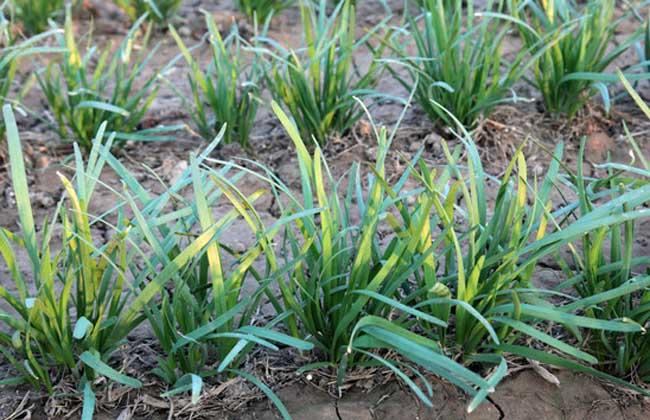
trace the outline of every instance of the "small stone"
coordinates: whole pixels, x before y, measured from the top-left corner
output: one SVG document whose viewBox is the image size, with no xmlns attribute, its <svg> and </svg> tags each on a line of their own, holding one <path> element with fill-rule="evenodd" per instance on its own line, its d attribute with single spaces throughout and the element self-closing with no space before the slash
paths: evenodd
<svg viewBox="0 0 650 420">
<path fill-rule="evenodd" d="M 43 169 L 48 168 L 50 164 L 50 160 L 48 156 L 38 156 L 35 162 L 35 167 L 38 169 Z"/>
<path fill-rule="evenodd" d="M 34 154 L 34 149 L 31 144 L 25 143 L 23 145 L 23 154 L 31 158 Z"/>
<path fill-rule="evenodd" d="M 6 207 L 11 208 L 15 207 L 16 202 L 15 199 L 15 195 L 11 186 L 6 186 L 3 191 L 4 200 L 5 204 Z"/>
<path fill-rule="evenodd" d="M 230 30 L 230 29 L 236 21 L 236 16 L 232 13 L 227 12 L 223 11 L 220 11 L 213 14 L 213 17 L 215 21 L 216 25 L 220 32 L 226 32 Z"/>
<path fill-rule="evenodd" d="M 358 123 L 358 129 L 360 134 L 365 137 L 369 137 L 372 135 L 373 129 L 371 125 L 368 121 L 361 119 Z"/>
<path fill-rule="evenodd" d="M 188 38 L 191 36 L 192 32 L 190 28 L 186 26 L 183 26 L 178 29 L 178 33 L 181 37 Z"/>
<path fill-rule="evenodd" d="M 613 153 L 615 150 L 615 144 L 612 138 L 604 132 L 595 132 L 588 136 L 585 148 L 585 153 L 587 160 L 594 162 L 601 162 L 606 161 L 609 153 Z"/>
<path fill-rule="evenodd" d="M 431 151 L 433 155 L 438 156 L 443 156 L 443 151 L 441 143 L 442 143 L 442 137 L 436 133 L 432 132 L 425 137 L 424 142 L 425 146 Z"/>
<path fill-rule="evenodd" d="M 424 142 L 427 146 L 431 146 L 435 144 L 440 142 L 441 138 L 437 133 L 431 132 L 433 133 L 430 133 L 425 137 Z"/>
</svg>

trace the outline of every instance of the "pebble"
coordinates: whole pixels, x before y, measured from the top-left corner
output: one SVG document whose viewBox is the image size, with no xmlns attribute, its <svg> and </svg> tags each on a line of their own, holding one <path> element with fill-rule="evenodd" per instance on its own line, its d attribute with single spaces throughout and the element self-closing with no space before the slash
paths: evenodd
<svg viewBox="0 0 650 420">
<path fill-rule="evenodd" d="M 186 26 L 183 26 L 178 29 L 178 32 L 181 37 L 188 38 L 191 36 L 192 32 L 190 28 Z"/>
<path fill-rule="evenodd" d="M 50 158 L 47 156 L 40 156 L 36 159 L 35 163 L 35 167 L 38 169 L 44 169 L 49 167 L 50 163 Z"/>
<path fill-rule="evenodd" d="M 589 136 L 585 146 L 585 153 L 588 160 L 596 163 L 600 163 L 607 160 L 608 152 L 614 153 L 615 149 L 615 145 L 613 140 L 610 136 L 603 132 L 595 132 Z"/>
</svg>

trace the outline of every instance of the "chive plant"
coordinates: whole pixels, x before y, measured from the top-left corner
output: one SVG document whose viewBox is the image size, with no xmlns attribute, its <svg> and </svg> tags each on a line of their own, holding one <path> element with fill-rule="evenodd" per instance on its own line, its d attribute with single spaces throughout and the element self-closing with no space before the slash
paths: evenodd
<svg viewBox="0 0 650 420">
<path fill-rule="evenodd" d="M 194 108 L 192 118 L 200 134 L 204 139 L 212 141 L 225 123 L 226 127 L 223 143 L 237 142 L 246 148 L 250 147 L 249 140 L 259 105 L 264 71 L 264 66 L 257 54 L 253 54 L 249 59 L 243 55 L 247 47 L 251 47 L 240 35 L 235 25 L 226 38 L 222 37 L 211 14 L 205 12 L 205 18 L 208 30 L 207 40 L 211 54 L 211 61 L 206 70 L 202 69 L 200 64 L 192 55 L 192 50 L 188 49 L 174 28 L 170 26 L 170 31 L 179 46 L 182 55 L 190 67 L 188 79 L 192 94 Z M 261 35 L 265 34 L 265 27 Z"/>
<path fill-rule="evenodd" d="M 528 321 L 538 322 L 545 316 L 524 320 L 521 312 L 504 316 L 498 309 L 500 305 L 515 305 L 520 312 L 522 306 L 535 305 L 535 300 L 541 298 L 532 289 L 531 278 L 540 255 L 535 255 L 531 250 L 541 248 L 541 241 L 547 233 L 547 225 L 549 198 L 558 174 L 558 165 L 555 161 L 549 169 L 540 189 L 527 175 L 527 165 L 522 152 L 518 150 L 502 176 L 495 181 L 498 188 L 493 208 L 488 212 L 485 195 L 489 185 L 489 179 L 482 166 L 476 147 L 469 137 L 465 137 L 463 147 L 451 152 L 443 141 L 443 148 L 447 161 L 446 169 L 439 173 L 421 164 L 417 177 L 432 197 L 427 205 L 422 201 L 423 210 L 431 213 L 430 226 L 440 226 L 441 232 L 434 236 L 429 228 L 421 232 L 421 246 L 425 249 L 434 245 L 437 237 L 442 238 L 438 245 L 439 250 L 424 261 L 424 270 L 415 277 L 418 285 L 429 293 L 419 296 L 418 309 L 426 308 L 446 322 L 451 322 L 450 316 L 454 316 L 454 335 L 441 330 L 440 335 L 443 345 L 453 354 L 462 355 L 466 362 L 486 360 L 494 345 L 514 341 L 521 333 L 552 346 L 556 344 L 553 338 L 532 327 Z M 569 351 L 573 355 L 592 359 L 577 351 Z M 468 162 L 459 160 L 463 148 Z M 562 150 L 559 146 L 554 157 L 559 160 Z M 553 308 L 545 308 L 552 314 Z"/>
<path fill-rule="evenodd" d="M 301 372 L 324 367 L 337 371 L 337 384 L 341 384 L 349 368 L 374 364 L 388 367 L 410 386 L 426 405 L 431 406 L 430 391 L 423 389 L 411 379 L 411 368 L 422 379 L 421 371 L 429 371 L 451 381 L 475 397 L 469 409 L 476 407 L 506 372 L 504 359 L 494 374 L 485 378 L 457 362 L 440 346 L 436 336 L 412 330 L 415 318 L 442 329 L 449 325 L 432 314 L 413 307 L 413 299 L 403 299 L 404 285 L 415 272 L 421 269 L 428 249 L 422 250 L 420 232 L 428 227 L 429 214 L 418 209 L 409 211 L 405 228 L 397 222 L 387 225 L 382 221 L 398 210 L 395 203 L 404 202 L 414 194 L 402 189 L 411 171 L 406 172 L 395 187 L 389 187 L 385 178 L 385 162 L 389 141 L 386 130 L 378 131 L 378 151 L 376 164 L 368 178 L 363 176 L 359 165 L 353 166 L 347 176 L 347 182 L 333 180 L 319 146 L 311 154 L 301 138 L 297 127 L 274 101 L 272 106 L 296 147 L 300 169 L 302 190 L 296 194 L 270 171 L 257 175 L 269 182 L 282 211 L 281 219 L 294 222 L 284 229 L 281 252 L 266 254 L 269 263 L 282 268 L 283 275 L 277 279 L 278 299 L 288 316 L 284 327 L 298 338 L 311 340 L 320 356 L 318 361 L 303 367 Z M 260 215 L 246 219 L 257 236 L 263 236 L 266 230 L 256 222 Z M 387 227 L 394 229 L 394 238 L 385 243 L 381 240 Z M 404 361 L 393 360 L 385 355 L 397 351 Z M 417 289 L 426 294 L 427 289 Z"/>
<path fill-rule="evenodd" d="M 14 82 L 20 61 L 23 57 L 37 54 L 54 53 L 60 53 L 65 51 L 61 48 L 53 47 L 41 46 L 40 43 L 47 38 L 52 36 L 56 31 L 54 30 L 45 32 L 20 41 L 14 34 L 15 27 L 12 21 L 10 21 L 4 13 L 6 7 L 4 3 L 0 7 L 0 54 L 0 105 L 7 103 L 19 104 L 24 92 L 24 88 L 16 89 Z M 5 128 L 3 118 L 0 122 L 0 142 L 4 140 L 4 136 Z"/>
<path fill-rule="evenodd" d="M 258 386 L 275 404 L 284 417 L 288 417 L 285 407 L 261 380 L 239 369 L 248 356 L 258 345 L 277 352 L 279 345 L 292 347 L 304 351 L 312 349 L 313 345 L 277 331 L 273 327 L 281 322 L 287 315 L 282 313 L 265 325 L 254 325 L 253 318 L 260 306 L 261 297 L 266 296 L 273 300 L 273 294 L 269 288 L 277 274 L 272 271 L 264 273 L 257 271 L 253 265 L 272 251 L 272 242 L 281 225 L 272 228 L 254 244 L 242 251 L 234 251 L 227 244 L 231 227 L 240 216 L 239 211 L 252 206 L 264 193 L 261 189 L 246 197 L 237 188 L 235 183 L 245 175 L 243 171 L 233 174 L 232 164 L 217 170 L 202 166 L 202 162 L 217 145 L 225 133 L 225 127 L 201 156 L 193 156 L 188 170 L 162 194 L 154 196 L 149 194 L 127 170 L 113 157 L 109 162 L 129 187 L 125 195 L 134 215 L 132 240 L 140 244 L 143 253 L 150 256 L 144 269 L 139 268 L 133 275 L 138 283 L 153 279 L 161 266 L 166 267 L 195 247 L 194 237 L 205 237 L 207 241 L 200 251 L 194 250 L 182 265 L 176 265 L 169 282 L 161 292 L 161 299 L 152 302 L 143 309 L 163 351 L 153 372 L 171 386 L 167 396 L 190 391 L 195 402 L 200 396 L 204 378 L 219 375 L 240 376 Z M 212 210 L 219 199 L 230 198 L 236 207 L 218 219 L 214 217 Z M 251 294 L 244 294 L 244 284 L 250 281 L 257 283 L 260 287 Z M 169 213 L 170 204 L 178 210 Z M 192 199 L 187 200 L 181 198 L 186 194 Z"/>
<path fill-rule="evenodd" d="M 575 115 L 595 93 L 599 92 L 607 108 L 611 105 L 606 83 L 618 81 L 615 75 L 603 74 L 609 65 L 622 54 L 642 35 L 643 30 L 641 26 L 614 47 L 610 48 L 620 23 L 628 17 L 629 13 L 625 13 L 620 18 L 615 16 L 616 2 L 612 0 L 589 0 L 582 6 L 571 0 L 562 1 L 510 0 L 509 7 L 511 15 L 506 19 L 513 19 L 517 23 L 522 40 L 533 55 L 540 55 L 533 64 L 534 76 L 533 83 L 542 95 L 545 106 L 549 112 L 565 114 L 570 117 Z M 552 46 L 542 52 L 545 43 Z"/>
<path fill-rule="evenodd" d="M 237 0 L 236 5 L 239 10 L 251 19 L 258 24 L 264 24 L 271 16 L 276 15 L 283 10 L 291 6 L 295 3 L 295 0 Z"/>
<path fill-rule="evenodd" d="M 95 226 L 106 223 L 102 217 L 91 216 L 88 209 L 97 186 L 97 180 L 105 162 L 98 153 L 102 145 L 109 147 L 113 137 L 104 142 L 102 138 L 106 125 L 100 127 L 95 144 L 85 165 L 79 149 L 75 148 L 75 176 L 73 181 L 63 175 L 59 175 L 67 195 L 57 206 L 51 218 L 44 221 L 42 231 L 37 235 L 29 194 L 20 141 L 14 116 L 10 106 L 5 104 L 3 111 L 6 124 L 12 183 L 14 188 L 21 231 L 13 233 L 4 228 L 0 229 L 0 250 L 14 284 L 15 293 L 0 285 L 0 294 L 12 312 L 0 311 L 0 320 L 8 328 L 0 332 L 0 351 L 15 370 L 15 375 L 4 379 L 0 383 L 7 384 L 27 383 L 52 393 L 58 377 L 65 374 L 73 376 L 84 398 L 84 419 L 91 417 L 94 409 L 94 382 L 101 376 L 134 388 L 141 386 L 140 382 L 117 371 L 109 366 L 111 354 L 126 343 L 126 337 L 143 319 L 142 314 L 130 312 L 132 293 L 126 286 L 126 275 L 132 260 L 126 238 L 128 231 L 125 218 L 119 213 L 115 215 L 112 238 L 106 243 L 97 245 L 97 240 L 92 233 Z M 25 275 L 18 267 L 18 253 L 24 253 L 28 256 L 29 270 Z M 59 244 L 54 230 L 57 223 L 63 228 Z"/>
<path fill-rule="evenodd" d="M 647 268 L 650 261 L 649 256 L 635 255 L 634 248 L 637 235 L 638 218 L 621 218 L 619 222 L 587 233 L 568 249 L 568 257 L 557 256 L 558 262 L 568 279 L 554 287 L 559 291 L 573 290 L 579 298 L 570 302 L 566 307 L 579 309 L 587 316 L 597 319 L 623 319 L 646 327 L 650 318 L 650 272 Z M 634 203 L 620 202 L 622 197 L 648 188 L 650 177 L 650 165 L 641 152 L 628 130 L 627 137 L 642 167 L 613 163 L 604 164 L 601 169 L 609 172 L 605 178 L 588 179 L 582 174 L 585 140 L 582 141 L 576 173 L 569 172 L 566 183 L 580 199 L 574 211 L 577 215 L 591 215 L 599 210 L 599 203 L 610 202 L 617 206 L 620 214 L 631 213 L 648 218 L 650 214 L 646 208 L 647 201 L 638 200 Z M 617 376 L 650 383 L 650 361 L 647 356 L 650 346 L 645 330 L 635 333 L 608 333 L 578 336 L 582 345 L 592 351 L 598 359 L 600 369 Z M 650 110 L 634 90 L 623 74 L 619 71 L 620 80 L 649 119 Z"/>
<path fill-rule="evenodd" d="M 100 125 L 106 120 L 108 130 L 117 132 L 116 139 L 118 143 L 128 140 L 145 141 L 168 140 L 163 134 L 176 127 L 156 127 L 142 130 L 139 124 L 158 93 L 156 71 L 144 78 L 140 77 L 147 67 L 157 48 L 150 49 L 147 47 L 151 29 L 147 29 L 139 45 L 136 45 L 138 32 L 143 22 L 144 17 L 140 18 L 130 30 L 114 53 L 109 46 L 99 53 L 96 47 L 91 47 L 83 54 L 77 47 L 69 8 L 63 34 L 57 35 L 58 43 L 66 52 L 60 62 L 50 62 L 43 71 L 37 73 L 38 82 L 44 94 L 53 117 L 56 130 L 62 141 L 69 142 L 76 141 L 83 149 L 90 150 L 94 136 Z M 134 55 L 134 48 L 139 48 L 140 52 Z"/>
<path fill-rule="evenodd" d="M 570 258 L 558 260 L 568 279 L 556 287 L 560 290 L 571 288 L 580 298 L 567 304 L 566 308 L 577 308 L 587 316 L 598 320 L 621 319 L 646 327 L 650 316 L 650 274 L 646 268 L 650 260 L 648 256 L 634 256 L 634 250 L 637 220 L 632 218 L 624 219 L 606 228 L 596 229 L 584 235 L 579 242 L 570 248 Z M 650 350 L 650 340 L 646 337 L 645 330 L 633 333 L 611 332 L 578 336 L 582 344 L 598 358 L 599 367 L 606 372 L 625 378 L 635 377 L 644 382 L 650 381 L 650 359 L 646 356 Z M 576 214 L 589 215 L 598 209 L 596 203 L 605 200 L 615 203 L 626 193 L 639 190 L 634 187 L 642 182 L 647 190 L 650 173 L 647 169 L 629 168 L 619 164 L 609 164 L 610 176 L 586 183 L 579 170 L 569 183 L 581 199 Z M 618 206 L 620 213 L 636 212 L 650 218 L 650 212 L 642 207 L 646 204 L 638 200 L 635 204 L 622 203 Z M 631 178 L 631 174 L 642 175 L 642 180 Z"/>
<path fill-rule="evenodd" d="M 20 23 L 24 32 L 28 34 L 37 34 L 48 29 L 49 25 L 48 21 L 51 19 L 63 18 L 65 2 L 64 0 L 10 0 L 16 20 Z"/>
<path fill-rule="evenodd" d="M 388 67 L 394 78 L 410 92 L 415 91 L 414 99 L 431 120 L 442 120 L 453 127 L 455 123 L 444 109 L 448 110 L 465 125 L 472 126 L 481 115 L 487 116 L 494 106 L 501 103 L 515 101 L 516 97 L 512 88 L 526 72 L 529 66 L 524 61 L 527 49 L 523 49 L 509 62 L 503 55 L 504 42 L 510 30 L 509 23 L 486 17 L 476 17 L 474 1 L 452 0 L 424 0 L 420 17 L 408 15 L 407 27 L 392 36 L 391 48 L 398 58 L 388 61 L 397 64 L 396 68 Z M 503 1 L 489 0 L 485 8 L 502 7 Z M 410 46 L 415 45 L 416 54 L 412 54 Z M 406 77 L 400 70 L 406 69 Z"/>
<path fill-rule="evenodd" d="M 500 363 L 504 352 L 593 374 L 626 386 L 631 385 L 608 375 L 602 375 L 594 368 L 598 359 L 586 349 L 560 340 L 544 331 L 550 323 L 559 324 L 572 331 L 582 328 L 593 334 L 635 334 L 643 331 L 642 324 L 612 317 L 596 320 L 583 316 L 577 307 L 552 305 L 548 300 L 552 293 L 536 289 L 531 282 L 539 260 L 556 252 L 581 236 L 617 224 L 616 220 L 637 219 L 644 215 L 630 212 L 624 215 L 613 205 L 604 205 L 599 211 L 601 215 L 609 215 L 610 219 L 578 218 L 561 226 L 556 221 L 575 208 L 576 203 L 570 203 L 554 212 L 550 212 L 552 191 L 563 178 L 559 171 L 563 147 L 561 143 L 557 145 L 545 177 L 539 185 L 536 179 L 529 179 L 526 161 L 520 148 L 502 175 L 496 181 L 498 188 L 492 208 L 488 209 L 485 193 L 491 182 L 482 167 L 478 151 L 469 134 L 461 127 L 463 147 L 451 153 L 443 141 L 443 149 L 448 162 L 443 170 L 431 170 L 420 162 L 414 176 L 432 196 L 427 205 L 426 192 L 418 196 L 417 207 L 431 213 L 430 226 L 438 226 L 439 232 L 434 236 L 429 228 L 408 233 L 421 236 L 421 249 L 436 249 L 421 262 L 423 269 L 414 273 L 416 286 L 401 302 L 414 298 L 413 307 L 436 316 L 450 326 L 444 329 L 419 320 L 421 330 L 438 329 L 438 340 L 449 355 L 473 368 Z M 547 353 L 516 344 L 523 339 L 556 349 L 556 357 L 547 358 Z M 638 199 L 638 195 L 647 197 L 647 191 L 639 190 L 624 199 L 629 204 Z M 468 158 L 465 164 L 458 159 L 462 154 Z M 408 214 L 405 207 L 399 210 L 403 217 Z M 396 234 L 407 235 L 407 229 Z M 593 224 L 596 219 L 600 225 L 596 228 Z"/>
<path fill-rule="evenodd" d="M 642 324 L 613 317 L 596 320 L 584 316 L 578 307 L 550 304 L 551 292 L 536 289 L 531 281 L 541 258 L 555 254 L 578 238 L 617 225 L 617 220 L 638 219 L 644 215 L 632 212 L 623 213 L 613 205 L 605 205 L 598 211 L 603 218 L 580 217 L 568 222 L 564 216 L 576 208 L 576 203 L 570 203 L 551 213 L 550 196 L 563 177 L 560 172 L 563 144 L 557 145 L 545 177 L 541 183 L 529 178 L 525 158 L 520 148 L 500 178 L 496 180 L 498 188 L 492 209 L 487 209 L 485 196 L 489 179 L 482 168 L 477 149 L 466 132 L 464 146 L 468 162 L 465 166 L 457 159 L 461 151 L 451 154 L 443 143 L 448 169 L 434 182 L 433 171 L 423 170 L 419 177 L 424 185 L 446 199 L 434 205 L 432 224 L 442 226 L 444 238 L 438 259 L 430 258 L 428 266 L 441 268 L 440 276 L 432 269 L 418 280 L 431 293 L 421 296 L 416 308 L 423 310 L 429 304 L 429 311 L 448 323 L 453 315 L 453 335 L 440 330 L 441 342 L 452 354 L 457 354 L 467 363 L 495 363 L 504 352 L 596 375 L 623 385 L 630 385 L 609 375 L 602 375 L 594 368 L 598 361 L 589 348 L 583 350 L 581 346 L 561 341 L 544 331 L 549 323 L 558 324 L 571 331 L 586 330 L 594 336 L 608 334 L 637 334 L 643 331 Z M 522 340 L 535 341 L 556 351 L 553 358 L 531 347 L 517 344 Z M 625 203 L 633 203 L 639 195 L 647 197 L 648 191 L 640 190 L 625 197 Z M 431 242 L 430 234 L 422 239 Z"/>
<path fill-rule="evenodd" d="M 382 55 L 383 47 L 375 48 L 366 42 L 384 25 L 380 24 L 360 39 L 356 39 L 356 20 L 355 9 L 349 0 L 340 2 L 327 17 L 327 1 L 320 0 L 317 6 L 302 0 L 300 7 L 306 47 L 298 51 L 287 50 L 276 43 L 266 40 L 276 51 L 266 51 L 272 59 L 272 68 L 267 78 L 267 85 L 274 99 L 288 110 L 305 139 L 313 139 L 320 144 L 325 144 L 330 136 L 346 133 L 363 115 L 363 111 L 355 97 L 367 97 L 375 94 L 373 90 L 382 68 L 376 59 Z M 370 49 L 372 60 L 367 69 L 362 73 L 355 74 L 354 55 L 364 43 Z"/>
<path fill-rule="evenodd" d="M 165 24 L 173 18 L 182 4 L 182 0 L 114 0 L 117 6 L 121 8 L 134 23 L 136 21 L 141 17 L 146 14 L 148 20 L 152 21 L 158 24 Z"/>
<path fill-rule="evenodd" d="M 263 328 L 249 324 L 260 298 L 266 291 L 274 276 L 261 277 L 251 266 L 271 243 L 272 235 L 236 257 L 240 263 L 228 274 L 220 256 L 222 251 L 233 252 L 219 242 L 239 212 L 233 210 L 221 220 L 213 220 L 208 205 L 223 194 L 229 195 L 237 192 L 221 172 L 199 172 L 198 160 L 193 160 L 191 172 L 160 197 L 151 197 L 109 152 L 115 133 L 104 142 L 105 123 L 100 129 L 86 162 L 75 146 L 75 175 L 73 181 L 59 174 L 67 195 L 57 206 L 50 222 L 45 219 L 41 233 L 37 234 L 27 187 L 27 181 L 16 123 L 10 105 L 4 105 L 3 112 L 8 129 L 8 143 L 13 187 L 16 192 L 20 233 L 0 228 L 0 252 L 14 282 L 15 293 L 0 285 L 0 294 L 10 312 L 0 311 L 0 321 L 6 326 L 0 333 L 0 353 L 14 368 L 14 375 L 0 380 L 0 385 L 27 383 L 54 393 L 57 378 L 67 374 L 74 378 L 84 401 L 82 419 L 92 419 L 96 388 L 100 376 L 133 388 L 142 387 L 142 382 L 110 367 L 110 356 L 121 346 L 128 345 L 127 336 L 147 318 L 166 353 L 154 372 L 173 385 L 167 396 L 190 390 L 194 401 L 199 397 L 203 377 L 214 375 L 203 356 L 217 354 L 221 357 L 218 372 L 240 376 L 255 384 L 273 400 L 285 418 L 289 417 L 282 403 L 261 380 L 238 368 L 255 344 L 277 350 L 279 344 L 309 351 L 313 345 L 270 329 L 287 316 L 282 314 Z M 116 206 L 100 216 L 92 216 L 89 211 L 94 192 L 101 186 L 100 173 L 107 162 L 119 172 L 127 187 L 123 193 L 116 192 Z M 197 197 L 206 191 L 210 195 L 174 212 L 162 211 L 166 204 L 177 197 L 175 193 L 188 185 L 192 186 Z M 259 281 L 260 289 L 252 296 L 239 296 L 249 271 Z M 97 244 L 92 232 L 102 223 L 114 234 L 107 243 Z M 30 269 L 28 278 L 18 267 L 18 253 L 27 254 Z M 239 203 L 248 207 L 261 194 L 257 192 Z M 57 243 L 54 230 L 58 222 L 62 226 L 61 243 Z M 126 205 L 134 215 L 129 221 L 123 214 Z M 135 200 L 145 204 L 141 211 Z"/>
</svg>

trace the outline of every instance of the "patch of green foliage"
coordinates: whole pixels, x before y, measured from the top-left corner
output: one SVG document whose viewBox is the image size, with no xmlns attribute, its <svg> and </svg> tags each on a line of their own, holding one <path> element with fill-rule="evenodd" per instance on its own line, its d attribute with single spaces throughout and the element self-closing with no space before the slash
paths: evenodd
<svg viewBox="0 0 650 420">
<path fill-rule="evenodd" d="M 222 141 L 226 144 L 236 141 L 246 148 L 250 148 L 249 140 L 259 105 L 265 68 L 257 54 L 244 55 L 249 44 L 242 38 L 235 25 L 226 38 L 222 37 L 212 16 L 206 12 L 205 17 L 208 30 L 206 41 L 210 47 L 211 61 L 206 69 L 202 69 L 200 64 L 194 57 L 174 28 L 170 26 L 170 32 L 177 43 L 185 60 L 190 67 L 188 79 L 192 93 L 193 105 L 192 118 L 200 134 L 204 139 L 212 141 L 225 123 L 227 127 Z M 208 114 L 208 107 L 212 114 Z"/>
<path fill-rule="evenodd" d="M 51 61 L 46 68 L 37 74 L 37 79 L 54 120 L 54 126 L 61 140 L 65 142 L 77 142 L 83 149 L 90 150 L 97 130 L 106 121 L 108 130 L 117 132 L 116 139 L 119 143 L 127 140 L 144 141 L 167 140 L 162 134 L 175 128 L 173 127 L 156 127 L 143 130 L 140 124 L 158 92 L 157 80 L 158 72 L 147 68 L 152 56 L 156 53 L 157 48 L 149 49 L 148 44 L 151 28 L 147 29 L 139 44 L 136 43 L 143 18 L 137 21 L 115 51 L 109 45 L 100 51 L 88 41 L 89 46 L 84 53 L 78 48 L 69 8 L 63 34 L 57 34 L 57 40 L 60 47 L 66 51 L 61 62 Z"/>
</svg>

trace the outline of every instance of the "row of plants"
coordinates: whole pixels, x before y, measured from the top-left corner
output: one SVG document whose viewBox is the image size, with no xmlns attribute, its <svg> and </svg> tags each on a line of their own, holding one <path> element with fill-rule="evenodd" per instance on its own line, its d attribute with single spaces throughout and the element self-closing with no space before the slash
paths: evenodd
<svg viewBox="0 0 650 420">
<path fill-rule="evenodd" d="M 606 72 L 610 65 L 632 47 L 639 51 L 639 62 L 623 69 L 632 82 L 647 78 L 649 25 L 642 25 L 614 45 L 614 37 L 620 24 L 636 17 L 636 8 L 623 6 L 623 15 L 615 18 L 616 3 L 612 0 L 590 0 L 580 7 L 569 1 L 555 2 L 524 0 L 491 0 L 480 14 L 472 1 L 452 0 L 423 0 L 416 14 L 407 11 L 402 25 L 394 25 L 391 15 L 358 36 L 355 7 L 350 0 L 331 5 L 324 0 L 300 2 L 304 47 L 289 49 L 267 35 L 269 20 L 255 27 L 255 36 L 246 40 L 234 25 L 228 34 L 222 35 L 209 12 L 205 17 L 208 30 L 201 44 L 188 47 L 173 27 L 168 27 L 182 54 L 161 69 L 149 64 L 157 48 L 148 46 L 152 28 L 144 24 L 145 16 L 139 18 L 115 52 L 110 46 L 97 49 L 89 38 L 79 49 L 69 8 L 63 29 L 51 32 L 62 55 L 37 72 L 37 79 L 49 106 L 56 131 L 64 141 L 76 141 L 88 151 L 100 123 L 108 121 L 108 130 L 118 132 L 116 145 L 125 140 L 170 140 L 169 132 L 179 127 L 142 128 L 141 122 L 163 82 L 176 91 L 193 118 L 193 129 L 210 142 L 226 123 L 224 142 L 236 141 L 249 148 L 252 129 L 265 90 L 292 116 L 304 138 L 315 138 L 321 145 L 333 136 L 346 134 L 364 114 L 356 98 L 362 98 L 369 107 L 387 101 L 405 100 L 376 91 L 377 82 L 385 69 L 409 92 L 413 93 L 416 104 L 435 122 L 455 126 L 445 109 L 470 128 L 500 104 L 527 100 L 516 95 L 514 86 L 524 79 L 538 89 L 549 112 L 574 116 L 597 93 L 602 97 L 606 110 L 612 106 L 611 85 L 618 83 L 618 76 Z M 17 49 L 14 37 L 8 37 L 1 64 L 4 101 L 16 69 L 10 51 Z M 187 76 L 191 96 L 187 96 L 168 76 L 180 59 L 189 65 Z M 507 37 L 515 31 L 521 39 L 521 48 L 511 55 L 504 52 Z M 207 66 L 201 65 L 196 53 L 208 45 L 211 60 Z M 372 58 L 366 66 L 358 65 L 354 57 L 363 50 Z M 33 38 L 22 43 L 40 45 L 43 38 Z"/>
<path fill-rule="evenodd" d="M 65 16 L 64 12 L 66 5 L 71 5 L 78 9 L 88 5 L 80 0 L 4 0 L 10 5 L 11 11 L 20 23 L 23 31 L 30 34 L 35 34 L 45 31 L 49 26 L 49 20 L 63 20 Z M 183 0 L 113 0 L 114 3 L 133 23 L 146 14 L 149 21 L 157 25 L 163 25 L 169 23 L 175 18 Z M 256 23 L 263 23 L 283 10 L 295 4 L 297 0 L 236 0 L 235 5 L 239 11 L 247 16 Z"/>
<path fill-rule="evenodd" d="M 0 379 L 0 386 L 27 383 L 53 394 L 61 377 L 72 377 L 84 402 L 82 418 L 90 420 L 95 410 L 95 393 L 109 382 L 138 389 L 143 383 L 118 367 L 113 357 L 136 327 L 147 322 L 158 342 L 157 367 L 150 372 L 168 385 L 164 398 L 188 392 L 197 403 L 204 384 L 239 376 L 253 383 L 269 396 L 285 419 L 291 416 L 270 388 L 241 365 L 257 346 L 272 351 L 293 347 L 315 361 L 300 368 L 299 374 L 320 368 L 335 371 L 339 387 L 351 368 L 377 365 L 391 370 L 428 406 L 432 406 L 431 374 L 449 381 L 470 395 L 469 412 L 483 402 L 508 372 L 508 358 L 519 357 L 600 377 L 648 396 L 650 392 L 640 384 L 650 378 L 646 326 L 650 312 L 649 256 L 634 255 L 635 226 L 650 215 L 650 169 L 640 154 L 644 167 L 604 164 L 605 177 L 591 178 L 582 173 L 583 141 L 575 171 L 564 164 L 562 142 L 549 152 L 549 165 L 543 180 L 531 175 L 521 146 L 500 178 L 486 175 L 471 135 L 457 122 L 457 148 L 441 143 L 447 163 L 432 167 L 418 154 L 405 164 L 406 171 L 393 182 L 384 165 L 395 133 L 373 125 L 378 148 L 374 165 L 367 169 L 355 163 L 341 179 L 335 179 L 317 142 L 311 152 L 297 125 L 274 101 L 271 106 L 295 146 L 301 189 L 296 193 L 270 169 L 252 161 L 246 166 L 209 157 L 227 132 L 226 126 L 202 153 L 191 155 L 188 169 L 160 194 L 152 194 L 110 151 L 117 137 L 102 123 L 86 159 L 75 142 L 73 172 L 59 175 L 66 194 L 38 230 L 30 201 L 19 134 L 11 105 L 3 106 L 11 173 L 19 220 L 19 231 L 0 229 L 0 252 L 14 284 L 0 286 L 1 310 L 0 355 L 14 367 L 11 377 Z M 533 280 L 550 259 L 556 260 L 565 279 L 553 290 L 539 289 Z M 265 195 L 273 197 L 281 215 L 269 224 L 256 205 Z M 248 226 L 253 240 L 245 249 L 231 247 L 234 224 Z M 114 195 L 114 207 L 92 214 L 93 196 L 99 188 Z M 101 182 L 101 175 L 107 165 L 118 175 L 124 188 L 115 189 Z M 256 177 L 262 188 L 247 194 L 236 186 L 242 178 Z M 253 316 L 264 303 L 273 306 L 273 315 L 261 321 Z M 27 255 L 29 271 L 20 269 L 19 255 Z M 493 206 L 486 196 L 497 185 Z M 244 284 L 254 284 L 253 292 L 244 292 Z M 558 203 L 550 199 L 559 193 L 565 199 Z"/>
</svg>

